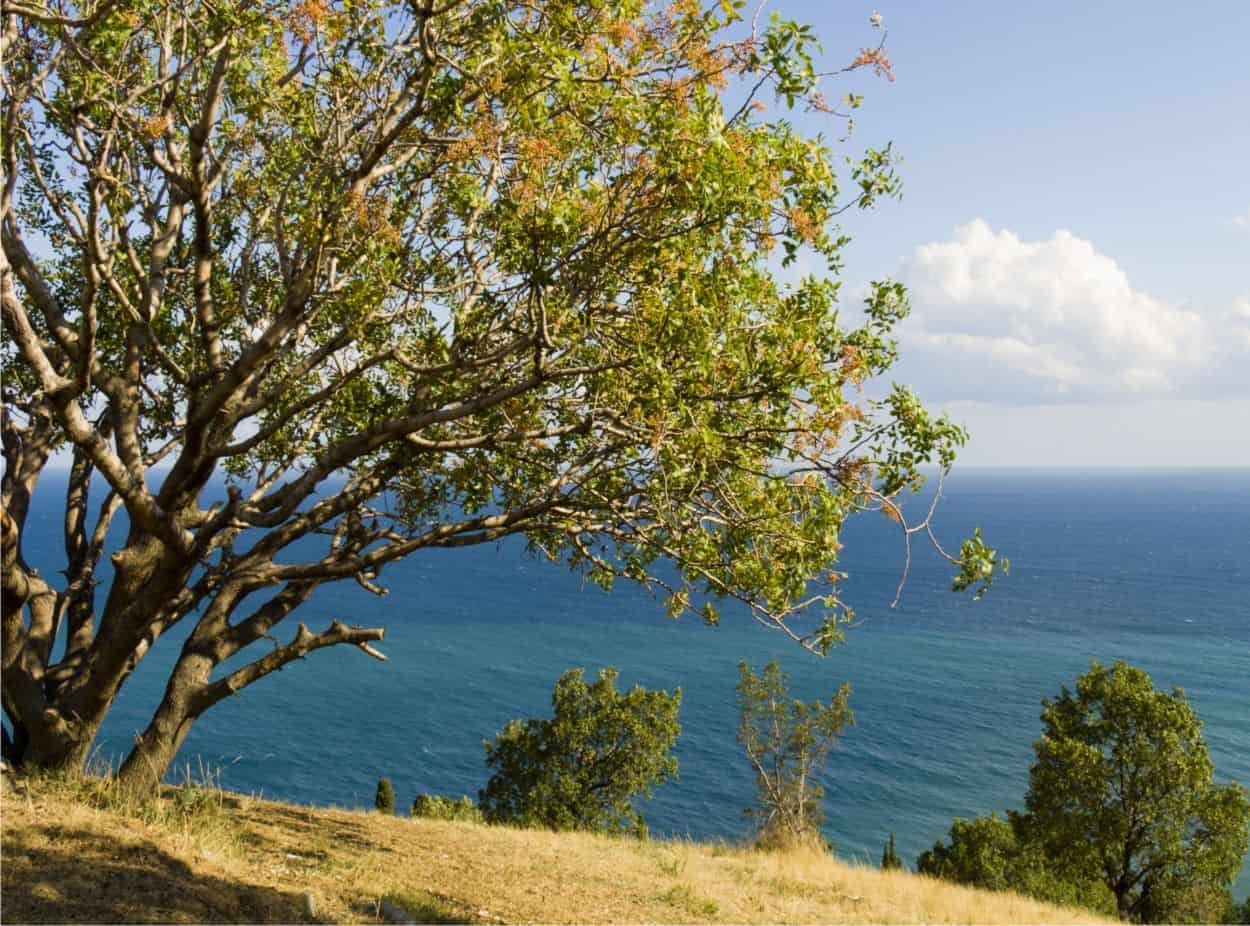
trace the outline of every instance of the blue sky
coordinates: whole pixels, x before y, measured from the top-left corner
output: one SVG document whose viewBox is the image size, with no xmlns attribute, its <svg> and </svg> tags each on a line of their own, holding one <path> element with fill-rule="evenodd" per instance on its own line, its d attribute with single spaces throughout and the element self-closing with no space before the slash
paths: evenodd
<svg viewBox="0 0 1250 926">
<path fill-rule="evenodd" d="M 963 462 L 984 465 L 1250 466 L 1250 71 L 1245 67 L 1250 8 L 1245 2 L 1161 3 L 818 2 L 783 0 L 764 7 L 812 24 L 822 39 L 826 66 L 841 65 L 880 36 L 867 24 L 874 7 L 882 14 L 897 78 L 893 84 L 863 72 L 828 83 L 825 96 L 836 99 L 850 89 L 866 96 L 850 146 L 893 144 L 903 158 L 904 200 L 848 219 L 847 291 L 883 275 L 895 276 L 910 284 L 914 311 L 899 333 L 904 353 L 897 377 L 917 386 L 930 405 L 948 410 L 973 431 Z M 837 135 L 838 125 L 805 115 L 804 128 Z"/>
</svg>

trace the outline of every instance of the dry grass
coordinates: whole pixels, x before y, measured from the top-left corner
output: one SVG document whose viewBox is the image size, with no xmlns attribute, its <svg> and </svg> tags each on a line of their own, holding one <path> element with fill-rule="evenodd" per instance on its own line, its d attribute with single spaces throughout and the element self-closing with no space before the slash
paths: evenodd
<svg viewBox="0 0 1250 926">
<path fill-rule="evenodd" d="M 384 898 L 406 909 L 420 922 L 747 923 L 980 923 L 1107 922 L 1091 914 L 1049 906 L 1014 895 L 976 891 L 914 875 L 853 866 L 811 850 L 767 853 L 693 842 L 649 842 L 438 821 L 385 818 L 373 813 L 293 806 L 202 789 L 200 794 L 172 788 L 161 801 L 143 805 L 123 803 L 101 783 L 41 780 L 6 787 L 2 799 L 3 847 L 0 919 L 6 922 L 309 922 L 304 894 L 313 895 L 318 921 L 378 923 Z"/>
</svg>

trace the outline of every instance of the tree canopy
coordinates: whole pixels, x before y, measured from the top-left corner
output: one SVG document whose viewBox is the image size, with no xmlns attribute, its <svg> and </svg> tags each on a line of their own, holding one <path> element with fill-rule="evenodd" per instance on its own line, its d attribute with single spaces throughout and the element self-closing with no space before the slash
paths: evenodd
<svg viewBox="0 0 1250 926">
<path fill-rule="evenodd" d="M 1011 889 L 1047 900 L 1113 912 L 1137 922 L 1214 922 L 1237 914 L 1228 891 L 1250 842 L 1250 801 L 1245 788 L 1236 783 L 1217 785 L 1199 719 L 1181 689 L 1155 690 L 1146 672 L 1121 661 L 1109 667 L 1093 662 L 1089 671 L 1077 677 L 1075 692 L 1064 685 L 1056 699 L 1043 699 L 1043 736 L 1035 742 L 1024 812 L 1008 812 L 1007 821 L 992 817 L 953 821 L 947 845 L 940 841 L 919 857 L 918 868 L 923 873 L 992 889 Z"/>
<path fill-rule="evenodd" d="M 640 795 L 650 796 L 652 786 L 678 776 L 678 762 L 671 752 L 680 731 L 678 720 L 681 692 L 650 691 L 636 685 L 623 695 L 616 690 L 617 671 L 606 667 L 591 686 L 586 684 L 581 668 L 568 671 L 559 678 L 552 695 L 553 716 L 549 719 L 513 720 L 486 748 L 486 764 L 496 770 L 478 798 L 487 822 L 507 822 L 555 829 L 647 833 L 645 821 L 632 802 Z"/>
<path fill-rule="evenodd" d="M 1036 755 L 1025 798 L 1029 834 L 1064 872 L 1096 872 L 1115 896 L 1120 914 L 1143 922 L 1209 920 L 1222 916 L 1228 889 L 1250 844 L 1250 797 L 1240 784 L 1217 785 L 1200 721 L 1181 689 L 1156 690 L 1146 672 L 1120 661 L 1109 667 L 1093 662 L 1089 671 L 1078 677 L 1074 691 L 1064 686 L 1056 698 L 1043 701 L 1043 735 L 1034 745 Z"/>
<path fill-rule="evenodd" d="M 44 765 L 80 765 L 126 677 L 172 626 L 191 624 L 160 704 L 119 774 L 151 788 L 198 716 L 222 699 L 323 646 L 353 644 L 376 656 L 382 627 L 304 627 L 271 646 L 277 626 L 326 583 L 349 579 L 380 595 L 385 567 L 424 548 L 467 546 L 521 533 L 535 552 L 566 563 L 606 587 L 622 577 L 664 592 L 670 612 L 718 620 L 717 600 L 740 600 L 758 621 L 820 651 L 837 642 L 849 610 L 839 595 L 838 541 L 847 516 L 876 508 L 903 522 L 898 495 L 918 485 L 920 465 L 950 466 L 964 433 L 901 387 L 866 395 L 860 388 L 894 363 L 893 328 L 908 310 L 901 286 L 876 282 L 858 314 L 842 315 L 836 274 L 846 240 L 836 216 L 898 191 L 889 148 L 840 160 L 824 138 L 805 136 L 783 117 L 785 107 L 809 107 L 836 119 L 861 101 L 825 102 L 811 31 L 781 19 L 742 21 L 739 3 L 550 2 L 537 6 L 500 0 L 206 3 L 194 0 L 6 2 L 0 38 L 4 85 L 0 279 L 3 327 L 3 687 L 8 755 Z M 22 553 L 30 499 L 47 464 L 58 458 L 71 466 L 64 498 L 64 578 L 33 570 Z M 957 588 L 989 582 L 999 561 L 977 535 L 955 556 Z M 890 68 L 879 45 L 833 68 Z M 821 271 L 794 281 L 777 270 L 800 257 Z M 123 512 L 126 539 L 110 548 L 107 527 Z M 99 563 L 107 555 L 113 579 L 98 597 Z M 221 473 L 230 479 L 225 502 L 209 502 Z"/>
</svg>

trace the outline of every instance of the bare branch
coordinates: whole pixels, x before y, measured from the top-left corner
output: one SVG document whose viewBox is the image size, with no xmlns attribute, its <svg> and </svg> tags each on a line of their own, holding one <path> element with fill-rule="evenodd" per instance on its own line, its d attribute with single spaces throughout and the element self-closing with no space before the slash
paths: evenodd
<svg viewBox="0 0 1250 926">
<path fill-rule="evenodd" d="M 375 658 L 385 658 L 367 644 L 384 639 L 384 628 L 350 627 L 335 619 L 327 630 L 316 634 L 310 632 L 305 624 L 301 623 L 295 636 L 290 643 L 208 685 L 195 697 L 192 713 L 197 715 L 224 698 L 240 691 L 248 685 L 317 649 L 342 644 L 353 644 Z"/>
</svg>

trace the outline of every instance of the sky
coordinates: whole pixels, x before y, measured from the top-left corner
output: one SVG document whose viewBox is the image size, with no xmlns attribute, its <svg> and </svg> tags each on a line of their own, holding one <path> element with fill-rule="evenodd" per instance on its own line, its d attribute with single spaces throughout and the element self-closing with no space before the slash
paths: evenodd
<svg viewBox="0 0 1250 926">
<path fill-rule="evenodd" d="M 1244 0 L 1178 3 L 1124 2 L 1007 3 L 868 0 L 775 0 L 764 8 L 812 25 L 822 41 L 825 67 L 841 66 L 882 36 L 867 20 L 879 10 L 896 79 L 892 83 L 863 71 L 829 81 L 821 88 L 830 100 L 852 91 L 866 96 L 845 153 L 891 142 L 902 159 L 903 199 L 847 218 L 845 293 L 862 292 L 868 281 L 890 276 L 908 284 L 914 310 L 898 331 L 902 356 L 895 378 L 915 387 L 930 408 L 947 411 L 972 432 L 961 464 L 998 466 L 1250 467 L 1250 69 L 1245 67 L 1250 7 Z M 812 113 L 794 119 L 808 132 L 820 131 L 836 143 L 842 128 Z"/>
</svg>

